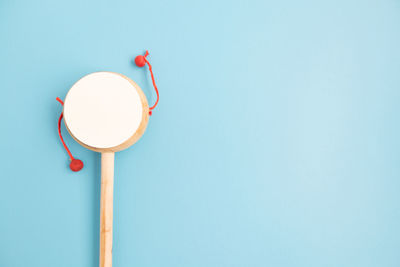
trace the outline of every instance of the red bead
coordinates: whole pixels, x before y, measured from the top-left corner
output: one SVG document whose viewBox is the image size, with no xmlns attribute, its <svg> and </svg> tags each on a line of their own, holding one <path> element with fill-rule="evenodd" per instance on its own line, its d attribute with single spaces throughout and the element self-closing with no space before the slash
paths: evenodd
<svg viewBox="0 0 400 267">
<path fill-rule="evenodd" d="M 142 55 L 138 55 L 135 59 L 135 64 L 139 67 L 144 67 L 146 63 L 145 61 L 145 57 Z"/>
<path fill-rule="evenodd" d="M 70 164 L 70 169 L 75 172 L 80 171 L 82 169 L 84 165 L 82 161 L 78 159 L 73 159 Z"/>
</svg>

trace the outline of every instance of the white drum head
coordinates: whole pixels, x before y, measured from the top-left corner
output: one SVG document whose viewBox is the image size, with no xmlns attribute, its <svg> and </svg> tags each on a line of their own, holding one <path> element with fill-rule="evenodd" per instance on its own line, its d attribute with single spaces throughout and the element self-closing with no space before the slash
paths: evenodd
<svg viewBox="0 0 400 267">
<path fill-rule="evenodd" d="M 82 145 L 90 149 L 101 152 L 108 151 L 118 151 L 127 148 L 139 139 L 143 133 L 147 125 L 148 119 L 148 106 L 146 98 L 140 88 L 131 80 L 123 75 L 111 72 L 96 72 L 83 77 L 72 86 L 65 99 L 64 104 L 64 118 L 66 126 L 72 136 Z"/>
</svg>

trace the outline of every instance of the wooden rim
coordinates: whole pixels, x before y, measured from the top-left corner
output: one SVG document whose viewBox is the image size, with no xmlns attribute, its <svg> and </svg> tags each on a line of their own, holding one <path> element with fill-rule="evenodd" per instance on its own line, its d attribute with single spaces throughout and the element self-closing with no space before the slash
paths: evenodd
<svg viewBox="0 0 400 267">
<path fill-rule="evenodd" d="M 128 139 L 123 143 L 117 146 L 112 147 L 108 148 L 98 148 L 90 146 L 82 142 L 75 137 L 70 130 L 65 120 L 64 121 L 65 126 L 69 133 L 73 138 L 76 141 L 82 146 L 93 151 L 100 152 L 117 152 L 125 149 L 129 147 L 138 141 L 145 131 L 148 123 L 149 115 L 149 108 L 146 96 L 138 85 L 132 80 L 126 76 L 119 73 L 112 72 L 108 71 L 98 71 L 101 72 L 105 72 L 119 75 L 120 76 L 130 82 L 134 87 L 139 95 L 142 105 L 142 119 L 140 124 L 138 128 L 134 134 Z M 82 79 L 89 75 L 94 74 L 90 73 L 90 74 L 86 75 L 77 81 L 71 88 L 78 82 Z M 68 96 L 69 91 L 65 98 L 64 103 Z M 94 72 L 95 74 L 99 72 Z"/>
</svg>

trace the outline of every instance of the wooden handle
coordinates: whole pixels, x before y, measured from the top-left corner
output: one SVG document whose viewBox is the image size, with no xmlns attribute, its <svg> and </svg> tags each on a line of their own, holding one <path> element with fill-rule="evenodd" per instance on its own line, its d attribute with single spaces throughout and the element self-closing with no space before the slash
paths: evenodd
<svg viewBox="0 0 400 267">
<path fill-rule="evenodd" d="M 101 188 L 100 221 L 100 267 L 112 267 L 112 253 L 113 219 L 113 195 L 114 173 L 114 152 L 103 152 L 101 155 Z"/>
</svg>

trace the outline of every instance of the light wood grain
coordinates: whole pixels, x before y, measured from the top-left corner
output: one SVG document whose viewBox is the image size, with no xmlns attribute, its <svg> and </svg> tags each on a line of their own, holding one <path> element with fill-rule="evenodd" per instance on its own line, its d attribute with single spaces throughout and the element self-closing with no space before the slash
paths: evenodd
<svg viewBox="0 0 400 267">
<path fill-rule="evenodd" d="M 101 155 L 101 193 L 100 216 L 100 267 L 112 267 L 112 249 L 113 227 L 113 195 L 114 173 L 114 152 L 103 152 Z"/>
</svg>

